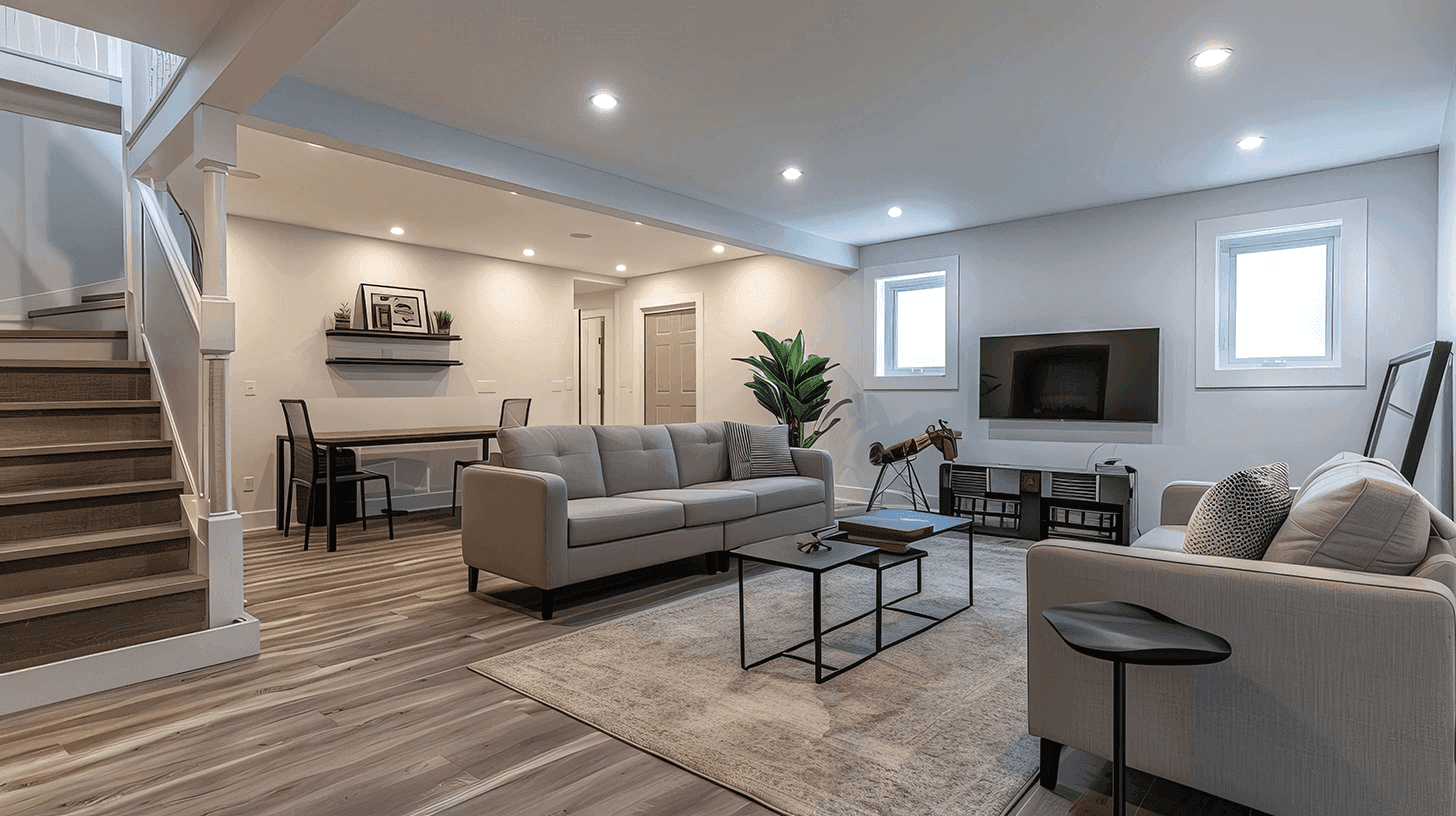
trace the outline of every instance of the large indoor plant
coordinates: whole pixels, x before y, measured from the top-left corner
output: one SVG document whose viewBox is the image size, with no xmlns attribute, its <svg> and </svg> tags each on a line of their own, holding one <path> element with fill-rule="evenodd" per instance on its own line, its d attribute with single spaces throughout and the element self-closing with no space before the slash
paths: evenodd
<svg viewBox="0 0 1456 816">
<path fill-rule="evenodd" d="M 753 332 L 770 353 L 753 358 L 733 358 L 754 367 L 753 379 L 745 384 L 753 390 L 759 403 L 789 429 L 789 446 L 808 448 L 823 434 L 840 421 L 838 417 L 824 425 L 832 413 L 852 401 L 844 398 L 825 411 L 829 403 L 828 394 L 832 380 L 825 379 L 824 373 L 839 365 L 824 357 L 805 353 L 802 329 L 792 341 L 781 341 L 762 331 Z"/>
</svg>

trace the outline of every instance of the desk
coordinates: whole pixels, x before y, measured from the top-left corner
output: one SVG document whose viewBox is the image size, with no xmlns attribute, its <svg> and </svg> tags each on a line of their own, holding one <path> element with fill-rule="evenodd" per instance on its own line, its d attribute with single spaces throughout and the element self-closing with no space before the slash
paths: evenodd
<svg viewBox="0 0 1456 816">
<path fill-rule="evenodd" d="M 488 454 L 489 440 L 496 437 L 499 428 L 495 426 L 466 426 L 364 431 L 341 431 L 315 432 L 314 442 L 325 449 L 326 480 L 324 497 L 327 520 L 327 551 L 336 551 L 336 530 L 333 514 L 333 499 L 335 484 L 333 465 L 335 449 L 481 440 L 483 458 Z M 285 434 L 276 436 L 276 528 L 282 530 L 284 526 L 285 491 L 290 489 L 285 471 L 284 449 L 289 437 Z"/>
</svg>

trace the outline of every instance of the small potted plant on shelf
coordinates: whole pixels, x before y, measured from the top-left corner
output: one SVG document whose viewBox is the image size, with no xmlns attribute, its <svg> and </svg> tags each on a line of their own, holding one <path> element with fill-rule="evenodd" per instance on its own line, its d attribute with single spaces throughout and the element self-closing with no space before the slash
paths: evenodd
<svg viewBox="0 0 1456 816">
<path fill-rule="evenodd" d="M 434 311 L 433 314 L 435 325 L 436 333 L 441 334 L 449 334 L 453 320 L 453 317 L 447 309 L 442 311 Z"/>
<path fill-rule="evenodd" d="M 350 329 L 352 325 L 352 307 L 347 303 L 341 303 L 340 307 L 336 309 L 333 316 L 335 329 L 342 330 Z"/>
</svg>

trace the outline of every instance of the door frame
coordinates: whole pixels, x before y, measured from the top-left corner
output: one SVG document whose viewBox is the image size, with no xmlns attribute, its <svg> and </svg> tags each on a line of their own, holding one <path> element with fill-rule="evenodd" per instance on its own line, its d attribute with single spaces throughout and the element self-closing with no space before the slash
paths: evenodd
<svg viewBox="0 0 1456 816">
<path fill-rule="evenodd" d="M 695 386 L 697 394 L 696 405 L 696 422 L 704 422 L 706 397 L 705 390 L 706 331 L 704 296 L 702 292 L 674 294 L 636 300 L 630 313 L 632 317 L 634 345 L 633 401 L 635 406 L 630 413 L 637 425 L 645 424 L 645 317 L 650 314 L 675 311 L 692 308 L 695 313 L 697 329 Z"/>
<path fill-rule="evenodd" d="M 578 421 L 581 425 L 584 418 L 584 374 L 581 357 L 581 324 L 586 319 L 600 317 L 604 318 L 603 332 L 604 342 L 604 355 L 602 384 L 604 400 L 602 420 L 603 425 L 615 424 L 616 402 L 615 386 L 615 353 L 614 310 L 609 308 L 577 310 L 578 317 L 576 351 L 577 363 Z"/>
</svg>

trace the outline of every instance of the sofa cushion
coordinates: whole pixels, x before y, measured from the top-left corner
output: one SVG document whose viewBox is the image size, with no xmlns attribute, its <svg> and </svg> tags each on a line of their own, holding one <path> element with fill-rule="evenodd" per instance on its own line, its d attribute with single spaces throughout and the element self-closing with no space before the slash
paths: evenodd
<svg viewBox="0 0 1456 816">
<path fill-rule="evenodd" d="M 698 484 L 685 489 L 692 490 L 727 490 L 752 492 L 756 498 L 756 514 L 760 515 L 772 512 L 824 502 L 825 498 L 824 482 L 813 478 L 797 476 L 782 476 Z"/>
<path fill-rule="evenodd" d="M 1143 534 L 1131 545 L 1136 548 L 1180 552 L 1184 551 L 1184 543 L 1187 527 L 1183 525 L 1162 525 Z"/>
<path fill-rule="evenodd" d="M 730 478 L 728 466 L 727 449 L 723 422 L 671 424 L 665 426 L 670 436 L 678 469 L 679 485 L 686 486 L 705 482 L 726 480 Z"/>
<path fill-rule="evenodd" d="M 1195 554 L 1254 559 L 1262 558 L 1275 534 L 1288 516 L 1291 504 L 1288 463 L 1278 462 L 1237 472 L 1218 482 L 1202 495 L 1189 518 L 1183 550 Z"/>
<path fill-rule="evenodd" d="M 613 495 L 644 490 L 663 489 L 674 489 L 679 487 L 678 469 L 671 439 L 666 427 L 661 425 L 643 426 L 592 426 L 600 453 L 606 494 Z"/>
<path fill-rule="evenodd" d="M 562 477 L 566 483 L 568 500 L 606 496 L 602 464 L 599 453 L 596 436 L 590 427 L 584 426 L 535 427 L 504 428 L 499 431 L 498 442 L 505 467 L 552 473 Z"/>
<path fill-rule="evenodd" d="M 1423 499 L 1388 461 L 1342 453 L 1315 471 L 1298 492 L 1288 517 L 1264 555 L 1264 560 L 1385 574 L 1408 575 L 1425 559 L 1433 520 Z"/>
<path fill-rule="evenodd" d="M 635 498 L 676 502 L 684 506 L 685 526 L 692 527 L 751 517 L 755 515 L 757 504 L 755 493 L 742 490 L 675 489 L 641 491 L 618 495 L 622 498 Z"/>
<path fill-rule="evenodd" d="M 609 497 L 574 499 L 567 502 L 567 547 L 579 547 L 676 529 L 685 526 L 683 505 L 675 502 Z"/>
</svg>

